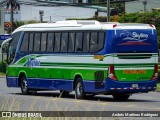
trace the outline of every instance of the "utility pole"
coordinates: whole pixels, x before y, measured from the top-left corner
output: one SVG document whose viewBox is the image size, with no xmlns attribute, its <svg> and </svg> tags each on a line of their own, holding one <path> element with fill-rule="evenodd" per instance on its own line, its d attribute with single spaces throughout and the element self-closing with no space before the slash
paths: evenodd
<svg viewBox="0 0 160 120">
<path fill-rule="evenodd" d="M 110 0 L 107 0 L 107 22 L 110 22 Z"/>
<path fill-rule="evenodd" d="M 13 26 L 14 16 L 13 3 L 11 3 L 11 14 L 10 12 L 11 15 L 10 20 L 11 28 L 11 32 L 13 32 Z"/>
<path fill-rule="evenodd" d="M 50 24 L 52 21 L 52 19 L 50 15 Z"/>
<path fill-rule="evenodd" d="M 147 2 L 146 0 L 143 1 L 144 8 L 144 12 L 146 12 L 146 8 Z"/>
</svg>

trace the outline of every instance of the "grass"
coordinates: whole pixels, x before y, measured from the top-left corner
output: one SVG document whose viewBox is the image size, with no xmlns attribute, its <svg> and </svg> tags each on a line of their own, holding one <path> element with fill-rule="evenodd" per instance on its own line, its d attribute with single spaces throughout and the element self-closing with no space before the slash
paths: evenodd
<svg viewBox="0 0 160 120">
<path fill-rule="evenodd" d="M 157 90 L 155 90 L 160 92 L 160 83 L 157 83 Z"/>
<path fill-rule="evenodd" d="M 112 119 L 106 118 L 105 119 L 102 117 L 45 117 L 41 118 L 27 117 L 19 118 L 15 117 L 17 118 L 11 117 L 13 118 L 3 118 L 1 119 L 0 117 L 0 120 L 88 120 L 92 119 L 93 120 L 98 120 L 96 119 L 101 120 L 125 120 L 122 118 L 110 118 Z M 20 106 L 22 105 L 23 107 L 24 102 L 28 99 L 24 100 L 21 100 L 23 101 L 19 102 L 16 100 L 16 96 L 15 95 L 11 95 L 10 97 L 4 99 L 6 100 L 0 102 L 3 104 L 0 107 L 0 111 L 20 111 Z M 55 106 L 55 110 L 54 108 L 53 111 L 69 111 L 71 110 L 70 105 L 63 109 L 60 109 L 57 103 L 56 102 L 52 102 L 52 104 L 49 99 L 49 101 L 47 100 L 48 101 L 44 102 L 45 105 L 43 109 L 46 110 L 44 109 L 48 110 L 48 108 L 50 105 Z M 37 100 L 33 100 L 32 103 L 29 103 L 27 108 L 25 109 L 28 111 L 34 111 L 37 106 L 36 103 L 38 102 Z M 78 109 L 79 106 L 80 108 L 80 103 L 78 102 L 79 103 L 75 103 Z M 56 99 L 59 99 L 61 97 L 61 93 L 60 96 Z M 40 108 L 39 110 L 41 111 L 41 106 L 38 108 Z M 52 101 L 52 96 L 51 99 Z M 103 109 L 102 110 L 103 112 Z"/>
<path fill-rule="evenodd" d="M 0 72 L 0 76 L 5 76 L 5 73 Z"/>
</svg>

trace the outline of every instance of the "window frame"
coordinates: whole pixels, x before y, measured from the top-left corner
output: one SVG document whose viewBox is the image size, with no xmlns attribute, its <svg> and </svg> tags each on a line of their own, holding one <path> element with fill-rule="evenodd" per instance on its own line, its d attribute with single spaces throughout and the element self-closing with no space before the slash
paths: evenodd
<svg viewBox="0 0 160 120">
<path fill-rule="evenodd" d="M 23 39 L 25 34 L 28 33 L 28 50 L 26 51 L 20 51 L 20 52 L 37 53 L 45 53 L 43 52 L 50 53 L 64 53 L 73 54 L 71 53 L 76 54 L 76 53 L 85 54 L 91 54 L 99 52 L 103 49 L 104 49 L 105 42 L 107 42 L 106 39 L 106 31 L 104 30 L 74 30 L 76 31 L 70 30 L 56 31 L 52 30 L 54 31 L 25 31 L 24 33 L 20 47 L 20 49 L 18 50 L 20 50 L 22 45 Z M 91 48 L 91 35 L 93 32 L 97 32 L 97 43 L 95 43 L 95 45 L 97 44 L 98 45 L 100 41 L 99 37 L 100 33 L 103 33 L 104 37 L 103 35 L 103 40 L 101 40 L 101 43 L 103 43 L 102 47 L 97 50 L 98 51 L 90 52 Z M 77 33 L 82 33 L 82 43 L 81 47 L 82 45 L 82 50 L 79 52 L 76 51 L 76 39 Z M 61 50 L 62 44 L 62 37 L 63 33 L 67 33 L 68 35 L 67 46 L 67 50 L 68 51 L 64 52 Z M 36 33 L 40 34 L 40 41 L 39 45 L 40 45 L 38 49 L 40 50 L 36 51 L 35 50 L 35 35 Z M 60 34 L 60 41 L 59 46 L 60 44 L 58 51 L 55 52 L 56 34 L 56 33 Z M 85 37 L 85 33 L 89 34 L 89 39 L 88 43 L 89 41 L 88 51 L 86 51 L 84 50 L 85 42 L 84 43 Z M 45 33 L 46 35 L 46 46 L 44 51 L 41 50 L 42 46 L 41 47 L 42 41 L 42 34 Z M 73 47 L 74 47 L 72 52 L 69 52 L 69 48 L 72 46 L 70 46 L 71 38 L 70 39 L 71 35 L 71 34 L 75 34 L 74 35 L 73 41 L 74 40 L 72 48 Z M 50 52 L 48 48 L 49 46 L 49 34 L 52 34 L 53 35 L 52 42 L 51 51 Z M 33 34 L 32 49 L 31 51 L 30 44 L 31 41 L 30 37 L 31 39 L 31 34 Z"/>
</svg>

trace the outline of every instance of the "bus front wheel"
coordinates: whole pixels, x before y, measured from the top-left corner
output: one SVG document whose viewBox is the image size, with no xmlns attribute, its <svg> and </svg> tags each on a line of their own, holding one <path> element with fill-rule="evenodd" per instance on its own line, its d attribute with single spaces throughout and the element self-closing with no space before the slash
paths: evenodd
<svg viewBox="0 0 160 120">
<path fill-rule="evenodd" d="M 31 94 L 30 93 L 30 92 L 28 88 L 26 77 L 24 74 L 21 78 L 21 84 L 20 88 L 21 86 L 21 91 L 23 95 Z"/>
<path fill-rule="evenodd" d="M 128 100 L 130 96 L 130 94 L 114 94 L 112 95 L 114 99 L 115 100 Z"/>
<path fill-rule="evenodd" d="M 79 77 L 79 79 L 78 77 L 75 83 L 75 98 L 78 99 L 82 99 L 86 96 L 85 95 L 84 89 L 83 82 L 82 78 Z"/>
</svg>

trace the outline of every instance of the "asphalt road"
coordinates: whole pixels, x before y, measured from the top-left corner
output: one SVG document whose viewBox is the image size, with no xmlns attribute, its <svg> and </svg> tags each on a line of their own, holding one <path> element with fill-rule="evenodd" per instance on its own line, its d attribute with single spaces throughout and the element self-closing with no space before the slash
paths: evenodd
<svg viewBox="0 0 160 120">
<path fill-rule="evenodd" d="M 129 100 L 125 101 L 114 101 L 112 97 L 113 96 L 101 95 L 97 95 L 94 97 L 89 96 L 84 100 L 76 100 L 74 97 L 74 93 L 70 93 L 67 97 L 60 97 L 60 95 L 59 91 L 48 91 L 38 92 L 37 94 L 29 95 L 22 95 L 20 89 L 21 88 L 7 88 L 5 78 L 0 78 L 0 111 L 51 111 L 160 111 L 160 93 L 156 92 L 152 92 L 140 94 L 135 94 L 131 96 Z"/>
</svg>

